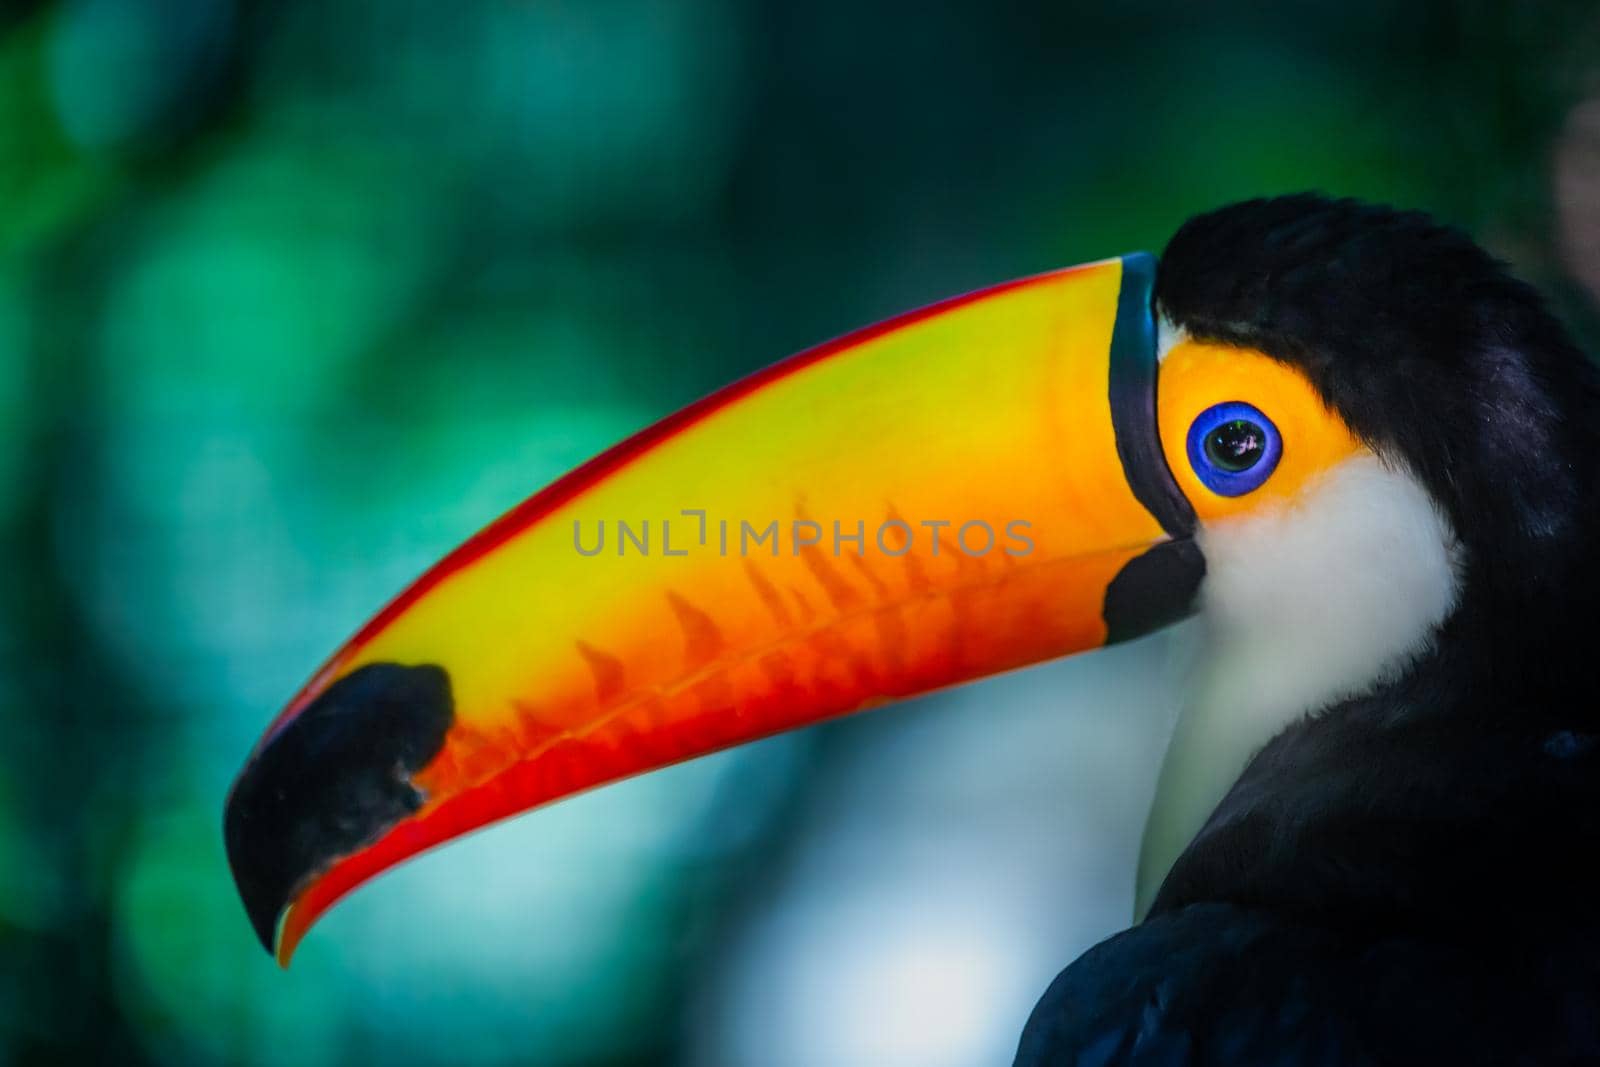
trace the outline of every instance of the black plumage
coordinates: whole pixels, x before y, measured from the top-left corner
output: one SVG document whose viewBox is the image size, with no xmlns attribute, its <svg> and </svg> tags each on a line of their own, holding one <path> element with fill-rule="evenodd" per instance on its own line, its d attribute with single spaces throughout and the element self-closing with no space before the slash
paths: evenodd
<svg viewBox="0 0 1600 1067">
<path fill-rule="evenodd" d="M 1093 949 L 1061 975 L 1037 1007 L 1021 1042 L 1018 1064 L 1600 1063 L 1600 878 L 1600 703 L 1592 680 L 1600 599 L 1600 380 L 1535 292 L 1461 233 L 1415 213 L 1308 195 L 1247 202 L 1196 218 L 1179 230 L 1161 259 L 1156 310 L 1195 337 L 1247 345 L 1301 369 L 1331 407 L 1388 462 L 1405 465 L 1428 490 L 1461 541 L 1460 596 L 1428 653 L 1374 692 L 1318 710 L 1288 727 L 1257 754 L 1168 875 L 1145 922 Z"/>
</svg>

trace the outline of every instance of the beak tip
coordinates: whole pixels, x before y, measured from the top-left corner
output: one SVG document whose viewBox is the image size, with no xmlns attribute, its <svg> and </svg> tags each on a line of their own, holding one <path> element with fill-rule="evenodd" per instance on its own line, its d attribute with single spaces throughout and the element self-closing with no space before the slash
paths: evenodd
<svg viewBox="0 0 1600 1067">
<path fill-rule="evenodd" d="M 277 937 L 277 923 L 279 912 L 276 908 L 265 910 L 250 907 L 247 903 L 246 908 L 250 921 L 258 939 L 267 953 L 276 958 L 278 954 Z"/>
<path fill-rule="evenodd" d="M 233 786 L 224 813 L 224 842 L 237 889 L 260 943 L 285 966 L 302 932 L 293 905 L 308 883 L 337 860 L 363 848 L 421 807 L 423 797 L 409 778 L 437 755 L 454 715 L 448 674 L 440 667 L 372 663 L 336 681 L 278 731 L 250 759 Z"/>
<path fill-rule="evenodd" d="M 235 802 L 240 789 L 236 786 L 227 806 L 224 821 L 224 839 L 230 867 L 238 894 L 257 939 L 269 955 L 277 956 L 278 924 L 287 902 L 274 886 L 275 878 L 263 877 L 262 866 L 247 848 L 251 837 L 248 815 L 249 806 Z"/>
</svg>

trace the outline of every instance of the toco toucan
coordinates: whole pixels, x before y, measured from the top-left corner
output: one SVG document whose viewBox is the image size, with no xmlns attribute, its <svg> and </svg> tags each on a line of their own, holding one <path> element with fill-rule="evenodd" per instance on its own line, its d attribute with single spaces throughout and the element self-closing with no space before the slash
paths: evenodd
<svg viewBox="0 0 1600 1067">
<path fill-rule="evenodd" d="M 226 802 L 225 846 L 244 905 L 262 942 L 285 963 L 312 922 L 344 893 L 405 858 L 490 822 L 607 782 L 786 729 L 1128 638 L 1197 614 L 1204 647 L 1163 765 L 1139 860 L 1136 924 L 1084 954 L 1047 990 L 1022 1036 L 1018 1064 L 1600 1063 L 1600 707 L 1590 682 L 1600 598 L 1600 382 L 1535 292 L 1461 233 L 1417 213 L 1301 194 L 1236 204 L 1189 220 L 1158 259 L 1140 253 L 1022 279 L 911 312 L 779 362 L 657 423 L 542 490 L 462 545 L 379 612 L 309 680 L 252 751 Z"/>
</svg>

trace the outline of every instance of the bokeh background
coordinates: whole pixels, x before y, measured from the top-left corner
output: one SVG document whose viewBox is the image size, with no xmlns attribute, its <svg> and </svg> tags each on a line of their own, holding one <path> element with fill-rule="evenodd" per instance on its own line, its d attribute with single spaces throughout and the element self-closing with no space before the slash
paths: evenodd
<svg viewBox="0 0 1600 1067">
<path fill-rule="evenodd" d="M 1240 197 L 1314 187 L 1425 207 L 1466 226 L 1545 289 L 1593 350 L 1600 275 L 1600 18 L 1592 3 L 1091 3 L 670 0 L 11 0 L 0 7 L 0 1056 L 0 1063 L 947 1065 L 1006 1062 L 1032 1002 L 1062 964 L 1128 920 L 1136 840 L 1181 680 L 1182 634 L 1020 674 L 688 765 L 514 821 L 396 871 L 344 903 L 281 973 L 256 945 L 228 880 L 219 829 L 226 788 L 260 729 L 323 656 L 402 584 L 496 513 L 616 439 L 739 374 L 826 337 L 934 298 L 1028 272 L 1161 244 L 1186 215 Z"/>
</svg>

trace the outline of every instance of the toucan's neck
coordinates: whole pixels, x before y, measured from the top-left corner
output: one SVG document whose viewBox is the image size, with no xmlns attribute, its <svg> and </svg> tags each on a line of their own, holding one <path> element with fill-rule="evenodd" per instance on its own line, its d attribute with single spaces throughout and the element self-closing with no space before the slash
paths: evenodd
<svg viewBox="0 0 1600 1067">
<path fill-rule="evenodd" d="M 1430 648 L 1402 674 L 1366 694 L 1298 720 L 1256 754 L 1168 875 L 1151 909 L 1154 914 L 1200 900 L 1221 900 L 1306 913 L 1319 921 L 1427 925 L 1471 930 L 1485 915 L 1590 914 L 1596 884 L 1586 869 L 1600 845 L 1600 713 L 1592 696 L 1591 613 L 1600 600 L 1595 567 L 1565 566 L 1559 595 L 1548 581 L 1541 599 L 1506 594 L 1511 583 L 1480 583 L 1470 568 L 1458 605 Z"/>
<path fill-rule="evenodd" d="M 1200 530 L 1197 536 L 1208 567 L 1201 595 L 1201 651 L 1164 761 L 1141 848 L 1137 907 L 1143 914 L 1166 875 L 1258 750 L 1300 719 L 1397 678 L 1427 649 L 1459 600 L 1461 564 L 1459 540 L 1432 498 L 1407 469 L 1368 452 L 1340 464 L 1294 502 Z"/>
</svg>

